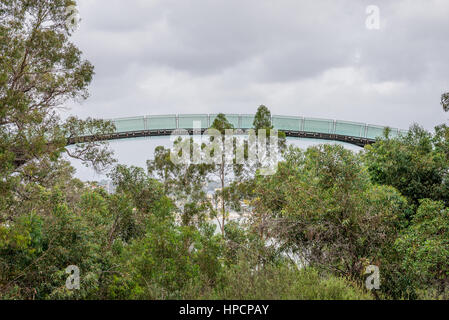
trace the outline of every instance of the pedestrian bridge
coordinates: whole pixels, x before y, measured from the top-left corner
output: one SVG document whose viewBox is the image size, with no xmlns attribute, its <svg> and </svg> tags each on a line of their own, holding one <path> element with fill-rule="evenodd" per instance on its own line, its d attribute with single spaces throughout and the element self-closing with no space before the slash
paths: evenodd
<svg viewBox="0 0 449 320">
<path fill-rule="evenodd" d="M 376 138 L 382 136 L 386 127 L 382 126 L 347 121 L 311 118 L 306 118 L 298 116 L 290 116 L 272 115 L 271 120 L 274 128 L 285 133 L 287 137 L 295 137 L 339 141 L 356 145 L 361 147 L 375 142 Z M 218 114 L 180 114 L 176 115 L 154 115 L 114 119 L 110 119 L 115 125 L 116 129 L 114 133 L 100 136 L 86 136 L 74 138 L 69 140 L 69 144 L 73 144 L 85 141 L 98 140 L 110 140 L 152 136 L 169 136 L 175 129 L 185 129 L 191 133 L 200 125 L 202 132 L 211 126 L 214 120 Z M 242 129 L 244 130 L 253 128 L 254 115 L 244 114 L 225 114 L 228 121 L 233 125 L 235 129 Z M 394 128 L 390 128 L 390 137 L 394 137 L 406 133 L 407 131 Z"/>
</svg>

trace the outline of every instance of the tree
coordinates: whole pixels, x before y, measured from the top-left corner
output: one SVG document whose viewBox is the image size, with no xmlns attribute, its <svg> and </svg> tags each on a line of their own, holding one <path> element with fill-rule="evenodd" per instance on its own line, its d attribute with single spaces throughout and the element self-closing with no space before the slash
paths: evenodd
<svg viewBox="0 0 449 320">
<path fill-rule="evenodd" d="M 48 155 L 54 162 L 64 151 L 82 160 L 93 162 L 98 169 L 110 163 L 110 154 L 101 142 L 78 144 L 71 149 L 66 148 L 68 138 L 92 132 L 97 134 L 110 133 L 114 129 L 111 123 L 91 120 L 83 121 L 72 117 L 63 123 L 57 111 L 69 100 L 85 99 L 89 96 L 87 89 L 94 74 L 92 63 L 82 59 L 82 52 L 69 41 L 71 32 L 66 11 L 68 7 L 75 5 L 75 1 L 67 0 L 5 0 L 0 3 L 0 144 L 1 173 L 3 177 L 8 176 L 17 171 L 25 164 Z"/>
<path fill-rule="evenodd" d="M 395 138 L 381 138 L 376 143 L 365 148 L 364 160 L 371 178 L 374 183 L 385 185 L 390 185 L 396 188 L 416 206 L 420 205 L 418 200 L 426 198 L 437 200 L 441 200 L 448 204 L 449 202 L 449 163 L 448 159 L 449 151 L 449 132 L 445 126 L 436 127 L 436 134 L 433 135 L 417 125 L 413 125 L 409 130 L 408 134 Z"/>
<path fill-rule="evenodd" d="M 448 263 L 449 257 L 449 209 L 445 207 L 443 202 L 435 201 L 428 199 L 422 200 L 409 228 L 406 229 L 397 240 L 396 244 L 399 253 L 403 255 L 402 263 L 405 271 L 414 277 L 414 286 L 422 290 L 428 288 L 436 288 L 433 298 L 449 298 L 449 267 Z"/>
<path fill-rule="evenodd" d="M 255 115 L 253 123 L 253 129 L 255 130 L 255 134 L 258 135 L 260 130 L 266 130 L 266 136 L 269 137 L 272 129 L 273 131 L 273 126 L 271 122 L 271 113 L 269 109 L 264 105 L 260 105 Z M 278 132 L 278 144 L 279 148 L 282 153 L 286 150 L 286 136 L 284 132 Z M 269 141 L 267 138 L 267 146 L 269 146 Z"/>
<path fill-rule="evenodd" d="M 98 288 L 99 280 L 105 267 L 108 263 L 108 258 L 102 254 L 107 234 L 105 226 L 109 221 L 106 211 L 104 195 L 94 192 L 89 206 L 81 206 L 82 200 L 72 193 L 85 194 L 86 189 L 63 190 L 61 184 L 46 188 L 30 182 L 26 187 L 27 198 L 20 200 L 20 206 L 16 207 L 14 220 L 6 224 L 0 223 L 0 287 L 0 293 L 2 297 L 18 298 L 22 299 L 87 298 Z M 76 265 L 82 270 L 84 276 L 81 280 L 80 290 L 69 292 L 64 285 L 67 276 L 63 271 L 70 265 Z M 70 180 L 62 183 L 71 184 Z M 86 210 L 81 211 L 81 207 Z"/>
<path fill-rule="evenodd" d="M 150 214 L 154 212 L 155 207 L 157 207 L 159 202 L 165 198 L 165 194 L 163 186 L 160 182 L 148 176 L 142 168 L 133 166 L 127 167 L 124 165 L 117 165 L 109 175 L 113 183 L 116 187 L 116 192 L 125 194 L 129 196 L 134 206 L 144 214 Z"/>
<path fill-rule="evenodd" d="M 278 239 L 283 250 L 291 249 L 302 258 L 303 263 L 330 271 L 338 275 L 360 280 L 366 266 L 370 264 L 378 264 L 383 255 L 383 250 L 394 242 L 398 228 L 404 223 L 404 216 L 407 209 L 407 201 L 393 188 L 385 186 L 380 187 L 372 184 L 358 156 L 338 145 L 323 145 L 312 147 L 303 152 L 299 149 L 291 147 L 286 154 L 286 161 L 280 163 L 277 173 L 272 176 L 259 178 L 255 190 L 255 211 L 270 214 L 264 223 L 265 232 L 270 236 Z"/>
<path fill-rule="evenodd" d="M 218 163 L 215 163 L 210 167 L 209 172 L 218 179 L 221 189 L 215 193 L 217 194 L 216 199 L 218 200 L 221 207 L 221 221 L 219 221 L 222 234 L 224 235 L 226 218 L 228 210 L 235 204 L 235 200 L 232 196 L 232 188 L 236 185 L 231 183 L 234 181 L 238 181 L 243 175 L 244 165 L 237 163 L 237 159 L 234 156 L 236 147 L 239 142 L 236 138 L 232 138 L 232 144 L 231 155 L 226 155 L 225 152 L 229 152 L 225 147 L 225 137 L 226 131 L 234 128 L 232 124 L 227 120 L 224 114 L 219 113 L 210 128 L 219 131 L 221 136 L 212 138 L 210 140 L 219 138 L 219 141 L 212 141 L 218 143 L 219 148 L 222 153 Z M 230 162 L 226 157 L 232 156 Z"/>
<path fill-rule="evenodd" d="M 176 205 L 178 210 L 181 215 L 181 219 L 184 225 L 188 225 L 196 223 L 200 223 L 204 220 L 205 216 L 210 210 L 211 206 L 206 193 L 205 187 L 208 181 L 208 171 L 210 167 L 208 164 L 178 163 L 171 161 L 170 156 L 171 149 L 161 146 L 157 146 L 154 152 L 154 160 L 147 160 L 147 169 L 150 176 L 162 182 L 166 194 L 171 197 Z M 195 147 L 191 138 L 187 141 L 178 140 L 173 143 L 179 144 L 191 142 L 191 152 Z"/>
<path fill-rule="evenodd" d="M 263 105 L 260 105 L 255 115 L 253 123 L 253 128 L 257 131 L 260 129 L 264 129 L 269 130 L 267 129 L 272 129 L 273 127 L 271 123 L 271 113 L 267 107 Z"/>
</svg>

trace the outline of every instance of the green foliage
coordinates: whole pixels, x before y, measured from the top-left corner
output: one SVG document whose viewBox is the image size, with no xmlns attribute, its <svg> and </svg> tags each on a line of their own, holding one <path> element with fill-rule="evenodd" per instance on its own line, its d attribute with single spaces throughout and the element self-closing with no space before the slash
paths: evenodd
<svg viewBox="0 0 449 320">
<path fill-rule="evenodd" d="M 392 139 L 388 132 L 360 156 L 338 146 L 327 145 L 310 148 L 305 152 L 296 148 L 286 149 L 285 134 L 279 133 L 279 145 L 284 157 L 274 176 L 248 175 L 249 168 L 235 162 L 216 164 L 174 164 L 170 159 L 170 149 L 156 147 L 154 160 L 147 161 L 147 169 L 117 165 L 110 175 L 117 189 L 113 194 L 73 178 L 74 169 L 60 157 L 64 153 L 100 170 L 113 163 L 112 154 L 97 138 L 114 131 L 114 125 L 107 121 L 71 117 L 62 122 L 56 109 L 69 100 L 86 100 L 95 69 L 70 40 L 71 28 L 67 21 L 67 7 L 76 4 L 71 0 L 36 1 L 32 0 L 1 0 L 0 5 L 0 298 L 8 299 L 372 299 L 372 295 L 361 288 L 365 266 L 376 263 L 381 269 L 382 287 L 374 296 L 384 298 L 448 298 L 449 274 L 448 262 L 449 256 L 449 128 L 445 125 L 438 126 L 433 135 L 418 126 L 413 126 L 407 135 Z M 258 108 L 253 125 L 257 135 L 259 129 L 273 130 L 270 110 L 263 105 Z M 248 200 L 250 216 L 247 223 L 227 222 L 228 211 L 241 209 L 242 199 Z M 68 290 L 65 286 L 68 265 L 77 265 L 81 272 L 80 290 Z M 215 209 L 207 196 L 205 187 L 215 174 L 222 187 L 214 193 Z M 222 133 L 233 127 L 221 112 L 210 127 Z M 209 218 L 217 218 L 221 212 L 220 232 L 207 222 Z M 444 110 L 448 110 L 448 94 L 442 94 L 441 103 Z M 204 153 L 205 146 L 191 146 L 190 152 L 197 147 Z M 245 143 L 245 156 L 250 151 Z"/>
<path fill-rule="evenodd" d="M 278 172 L 270 177 L 260 177 L 256 188 L 255 211 L 261 215 L 264 213 L 277 218 L 273 226 L 264 231 L 279 238 L 285 247 L 299 254 L 303 261 L 311 265 L 360 281 L 366 266 L 370 264 L 379 264 L 383 256 L 383 252 L 389 248 L 395 240 L 397 229 L 404 225 L 405 213 L 408 208 L 406 200 L 393 188 L 385 186 L 376 186 L 371 184 L 369 177 L 358 156 L 338 145 L 324 145 L 310 148 L 304 153 L 295 148 L 290 148 L 286 155 L 286 162 L 279 165 Z M 259 224 L 266 224 L 266 218 L 257 220 Z"/>
<path fill-rule="evenodd" d="M 449 209 L 444 206 L 444 203 L 425 199 L 422 200 L 409 228 L 405 230 L 397 240 L 396 244 L 399 252 L 403 254 L 404 258 L 402 262 L 404 270 L 413 278 L 416 289 L 436 288 L 435 297 L 449 298 L 449 264 L 447 263 L 449 259 Z"/>
<path fill-rule="evenodd" d="M 243 180 L 244 170 L 243 164 L 238 164 L 235 158 L 231 161 L 227 161 L 225 153 L 226 152 L 225 143 L 225 134 L 227 129 L 233 129 L 233 125 L 227 120 L 224 114 L 220 113 L 215 119 L 211 127 L 212 129 L 216 129 L 221 133 L 222 137 L 219 143 L 221 150 L 225 150 L 225 151 L 222 155 L 220 163 L 212 164 L 209 169 L 209 174 L 215 176 L 215 179 L 218 179 L 220 186 L 219 190 L 216 190 L 214 196 L 216 204 L 220 203 L 221 207 L 216 209 L 217 214 L 219 211 L 221 216 L 220 227 L 223 235 L 225 231 L 224 227 L 227 219 L 227 213 L 234 207 L 237 201 L 236 194 L 232 191 L 234 191 L 238 183 L 231 183 L 236 181 Z M 233 141 L 233 148 L 237 148 L 238 140 L 234 138 Z"/>
<path fill-rule="evenodd" d="M 232 124 L 228 121 L 226 117 L 223 113 L 219 113 L 214 120 L 211 126 L 211 128 L 218 130 L 224 136 L 226 128 L 227 129 L 232 129 L 234 128 Z"/>
<path fill-rule="evenodd" d="M 223 276 L 224 285 L 214 293 L 213 298 L 224 299 L 233 299 L 270 300 L 274 299 L 285 300 L 368 300 L 373 299 L 371 295 L 356 286 L 341 278 L 330 276 L 322 276 L 315 270 L 311 268 L 307 268 L 299 270 L 293 267 L 284 265 L 279 266 L 269 265 L 256 273 L 243 258 L 238 265 L 234 265 L 225 272 Z"/>
<path fill-rule="evenodd" d="M 88 142 L 66 149 L 67 141 L 76 133 L 86 133 L 94 131 L 98 134 L 109 133 L 114 129 L 111 123 L 98 120 L 88 119 L 84 121 L 72 117 L 65 122 L 60 119 L 57 109 L 69 100 L 82 100 L 88 97 L 88 86 L 92 80 L 94 73 L 92 64 L 82 58 L 82 52 L 69 41 L 70 32 L 67 22 L 66 8 L 76 3 L 70 0 L 38 1 L 24 0 L 5 0 L 0 3 L 0 160 L 1 193 L 8 198 L 15 183 L 11 176 L 20 172 L 25 165 L 34 164 L 35 170 L 39 168 L 36 164 L 42 161 L 55 162 L 64 153 L 93 164 L 97 169 L 108 165 L 112 162 L 111 153 L 105 147 L 105 143 L 95 142 Z"/>
<path fill-rule="evenodd" d="M 117 165 L 109 175 L 117 189 L 117 193 L 126 194 L 131 200 L 134 206 L 139 210 L 146 213 L 153 213 L 155 208 L 161 205 L 164 201 L 165 194 L 163 185 L 156 180 L 148 176 L 142 168 L 131 166 L 129 168 L 123 165 Z"/>
<path fill-rule="evenodd" d="M 170 149 L 160 146 L 155 148 L 154 159 L 147 161 L 147 168 L 149 176 L 163 183 L 163 191 L 174 200 L 174 203 L 181 214 L 182 221 L 184 225 L 189 225 L 202 222 L 210 208 L 210 204 L 203 186 L 208 182 L 208 176 L 211 166 L 206 164 L 187 164 L 183 163 L 177 164 L 170 160 Z M 176 144 L 186 142 L 178 140 Z"/>
<path fill-rule="evenodd" d="M 72 178 L 73 170 L 65 161 L 52 161 L 47 158 L 27 164 L 16 178 L 15 193 L 8 201 L 8 210 L 2 210 L 3 219 L 0 223 L 0 295 L 5 299 L 370 299 L 374 297 L 388 299 L 447 298 L 449 269 L 446 262 L 449 257 L 449 212 L 443 201 L 422 200 L 416 213 L 405 197 L 394 187 L 373 182 L 367 163 L 367 154 L 358 155 L 337 145 L 321 145 L 305 150 L 289 147 L 275 175 L 257 177 L 241 182 L 233 178 L 222 194 L 228 205 L 240 203 L 242 198 L 252 199 L 249 208 L 251 213 L 247 222 L 227 222 L 218 234 L 213 226 L 198 219 L 196 223 L 185 223 L 175 203 L 189 195 L 187 188 L 194 182 L 185 180 L 177 174 L 191 174 L 190 170 L 196 170 L 192 178 L 198 182 L 207 180 L 209 171 L 184 167 L 174 167 L 167 162 L 167 149 L 157 148 L 159 156 L 149 163 L 149 175 L 141 168 L 119 165 L 110 173 L 117 190 L 111 195 L 102 189 Z M 370 264 L 379 265 L 381 274 L 381 289 L 373 295 L 363 289 L 365 267 Z M 81 273 L 81 290 L 67 290 L 65 268 L 70 265 L 79 266 Z M 447 131 L 442 125 L 431 139 L 433 145 L 427 148 L 444 155 L 447 149 L 445 135 Z M 399 140 L 383 146 L 405 148 L 406 142 Z M 188 215 L 190 208 L 186 205 L 183 212 Z M 198 183 L 198 192 L 205 187 Z"/>
<path fill-rule="evenodd" d="M 253 123 L 253 127 L 256 131 L 256 132 L 260 129 L 264 129 L 268 130 L 273 128 L 272 124 L 271 123 L 271 113 L 267 107 L 263 105 L 260 105 L 256 112 L 255 117 Z"/>
<path fill-rule="evenodd" d="M 99 254 L 101 246 L 100 242 L 105 234 L 96 234 L 85 220 L 73 210 L 69 208 L 64 198 L 58 189 L 48 190 L 41 189 L 40 202 L 33 205 L 40 210 L 39 214 L 35 213 L 25 214 L 19 217 L 6 228 L 7 232 L 3 233 L 0 257 L 3 277 L 1 283 L 2 291 L 8 292 L 12 289 L 19 288 L 18 294 L 23 298 L 34 298 L 39 299 L 55 297 L 71 297 L 67 291 L 61 290 L 65 283 L 64 271 L 67 266 L 73 264 L 78 266 L 84 272 L 83 289 L 77 292 L 77 297 L 88 297 L 97 279 L 101 262 Z"/>
<path fill-rule="evenodd" d="M 120 277 L 114 277 L 114 281 L 109 289 L 111 298 L 116 299 L 180 299 L 189 291 L 185 289 L 201 280 L 200 276 L 203 275 L 208 283 L 213 283 L 220 269 L 220 265 L 217 259 L 220 248 L 220 239 L 209 232 L 202 233 L 190 227 L 178 227 L 169 221 L 153 221 L 150 225 L 146 235 L 140 239 L 133 241 L 130 246 L 123 249 L 119 259 L 120 271 Z"/>
<path fill-rule="evenodd" d="M 268 137 L 270 136 L 272 129 L 273 131 L 273 126 L 271 122 L 271 113 L 269 109 L 264 105 L 260 105 L 255 115 L 253 123 L 253 128 L 255 131 L 256 135 L 258 135 L 260 129 L 266 130 L 267 142 L 267 146 L 269 145 L 269 141 Z M 278 132 L 278 145 L 281 152 L 284 152 L 287 147 L 286 140 L 286 134 L 283 132 Z"/>
<path fill-rule="evenodd" d="M 373 145 L 367 146 L 364 158 L 366 164 L 372 181 L 379 184 L 390 185 L 396 188 L 416 206 L 419 204 L 419 200 L 427 198 L 435 200 L 441 200 L 448 204 L 449 202 L 449 181 L 448 176 L 449 170 L 448 151 L 447 128 L 442 126 L 437 129 L 437 134 L 434 136 L 417 125 L 411 127 L 407 135 L 395 139 L 387 138 L 382 138 Z"/>
<path fill-rule="evenodd" d="M 292 147 L 286 149 L 285 134 L 279 133 L 279 145 L 284 156 L 273 176 L 261 176 L 249 166 L 223 161 L 219 164 L 175 164 L 170 159 L 170 149 L 156 147 L 154 159 L 147 162 L 147 169 L 117 165 L 109 175 L 117 189 L 111 195 L 94 183 L 85 183 L 73 178 L 74 171 L 69 162 L 60 159 L 63 152 L 101 170 L 114 162 L 112 155 L 96 138 L 114 131 L 112 122 L 90 119 L 82 120 L 72 117 L 62 122 L 56 111 L 65 101 L 88 98 L 87 89 L 94 74 L 93 67 L 69 40 L 72 31 L 67 23 L 67 7 L 76 4 L 71 0 L 36 1 L 32 0 L 1 0 L 0 5 L 0 299 L 339 299 L 449 299 L 449 128 L 445 125 L 437 126 L 433 135 L 415 124 L 406 135 L 391 139 L 389 131 L 360 155 L 336 145 L 322 145 L 303 150 Z M 362 289 L 365 267 L 371 263 L 380 267 L 381 289 L 372 294 Z M 273 130 L 270 110 L 260 105 L 254 118 L 253 129 Z M 71 264 L 80 268 L 80 290 L 66 289 L 66 269 Z M 244 201 L 249 213 L 245 222 L 228 222 L 230 210 L 240 211 Z M 210 127 L 222 133 L 233 127 L 221 112 Z M 215 207 L 206 192 L 207 183 L 214 179 L 221 184 L 213 196 Z M 220 218 L 220 233 L 208 222 L 209 218 Z M 448 110 L 448 94 L 443 94 L 441 100 L 444 110 Z M 196 147 L 204 154 L 207 148 L 190 144 L 190 154 Z M 250 151 L 246 142 L 244 150 L 246 157 Z M 193 140 L 179 140 L 180 145 Z"/>
<path fill-rule="evenodd" d="M 224 298 L 323 299 L 370 298 L 368 294 L 360 290 L 353 283 L 307 270 L 299 271 L 289 266 L 278 249 L 266 245 L 251 224 L 246 227 L 233 223 L 226 224 L 226 237 L 215 232 L 213 225 L 183 226 L 176 222 L 171 201 L 159 183 L 137 168 L 117 167 L 113 175 L 117 187 L 116 194 L 108 194 L 100 188 L 87 187 L 70 178 L 72 171 L 61 163 L 61 176 L 69 179 L 51 183 L 45 179 L 34 182 L 30 179 L 25 190 L 31 196 L 26 200 L 20 200 L 22 210 L 16 209 L 15 220 L 0 225 L 0 292 L 3 299 L 220 299 Z M 79 266 L 81 273 L 80 290 L 71 291 L 65 288 L 66 273 L 65 268 L 70 265 Z M 66 184 L 77 187 L 70 189 Z"/>
</svg>

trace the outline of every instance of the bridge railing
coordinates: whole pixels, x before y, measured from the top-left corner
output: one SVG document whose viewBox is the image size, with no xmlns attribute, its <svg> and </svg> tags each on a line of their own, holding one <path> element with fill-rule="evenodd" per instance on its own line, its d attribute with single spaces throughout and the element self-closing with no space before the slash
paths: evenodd
<svg viewBox="0 0 449 320">
<path fill-rule="evenodd" d="M 359 138 L 374 139 L 383 135 L 385 127 L 381 126 L 361 123 L 337 120 L 311 118 L 307 118 L 296 116 L 291 116 L 273 115 L 271 121 L 275 129 L 286 131 L 298 131 L 316 133 L 332 134 L 355 137 Z M 202 129 L 209 128 L 218 114 L 180 114 L 178 115 L 149 115 L 147 116 L 111 119 L 115 125 L 117 132 L 125 132 L 149 130 L 178 129 L 176 128 L 192 129 L 195 123 L 200 124 Z M 234 125 L 234 128 L 249 129 L 253 127 L 254 115 L 246 114 L 225 114 L 229 122 Z M 395 137 L 402 134 L 406 134 L 407 130 L 402 130 L 395 128 L 390 128 L 391 136 Z"/>
</svg>

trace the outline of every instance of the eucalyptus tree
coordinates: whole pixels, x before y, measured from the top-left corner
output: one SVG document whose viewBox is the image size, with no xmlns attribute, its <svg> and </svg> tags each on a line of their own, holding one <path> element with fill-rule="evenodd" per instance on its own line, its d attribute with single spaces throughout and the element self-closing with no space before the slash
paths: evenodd
<svg viewBox="0 0 449 320">
<path fill-rule="evenodd" d="M 70 40 L 73 23 L 69 23 L 70 15 L 68 10 L 77 3 L 70 0 L 2 0 L 0 4 L 0 170 L 2 191 L 11 190 L 12 175 L 21 171 L 23 167 L 31 163 L 37 163 L 45 158 L 56 162 L 63 153 L 93 164 L 98 170 L 111 163 L 111 152 L 106 149 L 103 143 L 87 141 L 76 145 L 72 148 L 67 148 L 67 143 L 70 138 L 72 142 L 82 142 L 75 138 L 81 135 L 109 133 L 114 129 L 112 123 L 89 119 L 85 121 L 72 117 L 65 121 L 61 119 L 59 112 L 69 100 L 79 101 L 88 98 L 88 86 L 91 82 L 94 74 L 94 66 L 82 57 L 82 53 Z"/>
<path fill-rule="evenodd" d="M 264 105 L 260 105 L 258 108 L 254 118 L 253 125 L 253 129 L 255 130 L 255 134 L 258 135 L 260 130 L 266 130 L 266 136 L 270 136 L 270 132 L 274 129 L 271 118 L 271 111 Z M 278 146 L 281 152 L 285 151 L 286 147 L 286 136 L 284 132 L 278 132 Z M 267 139 L 267 145 L 269 142 Z"/>
<path fill-rule="evenodd" d="M 192 163 L 190 160 L 185 162 L 178 162 L 172 161 L 170 155 L 173 150 L 161 146 L 157 146 L 154 152 L 154 159 L 147 161 L 147 169 L 150 176 L 162 182 L 165 193 L 173 199 L 178 210 L 181 215 L 181 219 L 184 225 L 196 223 L 201 223 L 205 219 L 207 214 L 212 209 L 211 204 L 207 196 L 208 173 L 210 166 L 203 163 Z M 178 139 L 173 143 L 175 148 L 183 144 L 188 145 L 190 158 L 194 148 L 201 148 L 195 144 L 191 138 L 185 139 Z"/>
<path fill-rule="evenodd" d="M 426 198 L 443 201 L 449 205 L 449 182 L 448 178 L 449 166 L 449 148 L 448 129 L 446 125 L 436 127 L 435 135 L 416 125 L 412 125 L 407 134 L 396 138 L 381 138 L 374 144 L 366 147 L 363 158 L 366 165 L 372 181 L 377 184 L 390 185 L 396 188 L 405 196 L 417 207 L 419 204 L 419 200 Z"/>
<path fill-rule="evenodd" d="M 240 209 L 240 203 L 241 197 L 235 192 L 238 185 L 244 181 L 247 176 L 245 161 L 245 154 L 247 154 L 247 147 L 245 150 L 245 141 L 235 136 L 234 127 L 226 118 L 224 114 L 220 113 L 214 120 L 208 132 L 212 133 L 210 139 L 213 144 L 212 148 L 205 151 L 212 157 L 214 161 L 210 163 L 209 174 L 212 178 L 218 180 L 220 188 L 215 191 L 215 198 L 219 201 L 221 219 L 218 220 L 222 234 L 225 234 L 225 224 L 230 210 L 236 210 Z"/>
<path fill-rule="evenodd" d="M 280 163 L 275 175 L 257 179 L 255 191 L 255 211 L 269 213 L 270 223 L 266 223 L 266 232 L 277 238 L 282 249 L 291 250 L 296 253 L 308 264 L 345 276 L 359 279 L 368 264 L 378 264 L 382 259 L 384 250 L 390 247 L 394 241 L 399 227 L 405 223 L 405 216 L 408 209 L 406 199 L 392 187 L 373 185 L 358 155 L 337 145 L 323 145 L 309 148 L 305 152 L 292 147 L 287 151 L 286 160 Z"/>
<path fill-rule="evenodd" d="M 258 108 L 254 118 L 253 125 L 253 127 L 256 131 L 260 129 L 272 129 L 273 127 L 271 121 L 271 113 L 269 109 L 264 105 L 260 105 Z"/>
</svg>

